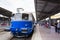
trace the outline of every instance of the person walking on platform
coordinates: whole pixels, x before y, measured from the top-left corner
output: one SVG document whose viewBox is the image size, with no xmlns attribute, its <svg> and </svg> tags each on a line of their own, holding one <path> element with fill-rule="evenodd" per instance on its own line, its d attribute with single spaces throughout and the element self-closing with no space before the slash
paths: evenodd
<svg viewBox="0 0 60 40">
<path fill-rule="evenodd" d="M 57 31 L 59 34 L 60 28 L 60 22 L 58 22 L 57 27 Z"/>
<path fill-rule="evenodd" d="M 57 32 L 57 23 L 55 23 L 54 27 L 55 25 L 55 32 Z"/>
</svg>

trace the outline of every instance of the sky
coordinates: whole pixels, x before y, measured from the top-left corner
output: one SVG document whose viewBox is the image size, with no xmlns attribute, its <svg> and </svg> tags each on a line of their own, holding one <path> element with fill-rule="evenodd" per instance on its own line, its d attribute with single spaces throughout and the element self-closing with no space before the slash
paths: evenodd
<svg viewBox="0 0 60 40">
<path fill-rule="evenodd" d="M 31 12 L 35 12 L 34 1 L 35 0 L 0 0 L 0 7 L 2 7 L 11 11 L 15 13 L 16 13 L 16 9 L 18 8 L 22 8 L 26 10 L 25 11 Z"/>
<path fill-rule="evenodd" d="M 34 0 L 0 0 L 0 7 L 1 7 L 13 12 L 13 13 L 17 13 L 17 8 L 23 8 L 25 10 L 23 11 L 19 10 L 22 12 L 32 12 L 35 18 L 36 14 L 35 16 L 35 7 Z"/>
</svg>

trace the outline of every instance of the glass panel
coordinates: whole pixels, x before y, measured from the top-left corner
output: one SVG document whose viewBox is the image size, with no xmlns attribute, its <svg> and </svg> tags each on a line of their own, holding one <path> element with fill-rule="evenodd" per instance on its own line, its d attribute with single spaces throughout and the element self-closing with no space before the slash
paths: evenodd
<svg viewBox="0 0 60 40">
<path fill-rule="evenodd" d="M 23 12 L 22 16 L 22 20 L 28 20 L 29 19 L 29 15 L 28 14 L 24 14 Z"/>
<path fill-rule="evenodd" d="M 18 21 L 22 20 L 22 15 L 23 14 L 17 13 L 10 19 L 13 21 Z"/>
<path fill-rule="evenodd" d="M 32 21 L 32 16 L 33 15 L 29 14 L 29 20 Z"/>
</svg>

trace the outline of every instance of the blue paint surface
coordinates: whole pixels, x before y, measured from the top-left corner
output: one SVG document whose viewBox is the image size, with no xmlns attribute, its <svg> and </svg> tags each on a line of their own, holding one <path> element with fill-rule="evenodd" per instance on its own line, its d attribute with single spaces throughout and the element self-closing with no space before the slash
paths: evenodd
<svg viewBox="0 0 60 40">
<path fill-rule="evenodd" d="M 23 35 L 22 34 L 28 35 L 31 34 L 31 33 L 33 29 L 32 30 L 33 25 L 32 27 L 33 23 L 32 21 L 11 21 L 11 29 L 10 27 L 11 32 L 15 35 L 16 34 Z M 22 33 L 22 31 L 23 29 L 21 28 L 26 28 L 27 32 L 26 33 Z M 16 32 L 17 32 L 18 33 L 16 33 Z"/>
</svg>

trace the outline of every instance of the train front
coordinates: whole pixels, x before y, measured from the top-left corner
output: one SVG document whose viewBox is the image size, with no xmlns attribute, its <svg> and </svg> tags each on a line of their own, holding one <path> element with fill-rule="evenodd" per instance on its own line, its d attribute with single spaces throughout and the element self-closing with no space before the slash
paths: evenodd
<svg viewBox="0 0 60 40">
<path fill-rule="evenodd" d="M 11 29 L 10 27 L 11 33 L 15 36 L 19 36 L 26 35 L 30 35 L 33 31 L 33 25 L 32 16 L 29 14 L 22 13 L 24 14 L 22 14 L 18 13 L 16 14 L 12 17 L 11 24 Z"/>
</svg>

